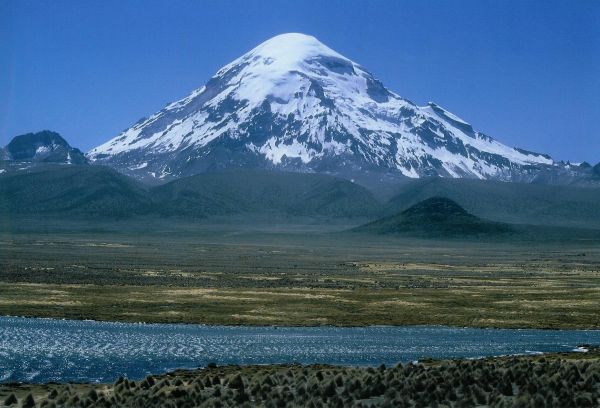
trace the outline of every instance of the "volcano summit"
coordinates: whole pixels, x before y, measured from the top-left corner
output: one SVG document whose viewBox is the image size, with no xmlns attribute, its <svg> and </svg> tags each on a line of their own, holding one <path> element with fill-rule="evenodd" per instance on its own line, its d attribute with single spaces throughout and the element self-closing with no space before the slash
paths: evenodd
<svg viewBox="0 0 600 408">
<path fill-rule="evenodd" d="M 433 103 L 420 107 L 392 92 L 363 67 L 334 51 L 313 37 L 301 34 L 291 33 L 273 37 L 219 70 L 204 86 L 149 117 L 143 119 L 119 135 L 90 151 L 87 156 L 95 162 L 112 166 L 126 173 L 164 180 L 205 172 L 244 167 L 307 172 L 324 172 L 345 177 L 353 173 L 367 171 L 415 178 L 428 176 L 480 178 L 513 181 L 529 181 L 541 172 L 557 167 L 549 156 L 506 146 L 478 131 L 462 119 Z"/>
</svg>

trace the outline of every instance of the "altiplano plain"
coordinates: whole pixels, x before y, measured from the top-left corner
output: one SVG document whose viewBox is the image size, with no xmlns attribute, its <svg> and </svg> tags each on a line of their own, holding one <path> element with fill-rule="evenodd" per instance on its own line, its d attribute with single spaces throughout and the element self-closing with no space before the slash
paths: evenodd
<svg viewBox="0 0 600 408">
<path fill-rule="evenodd" d="M 49 223 L 30 227 L 46 233 L 33 233 L 25 226 L 0 240 L 2 255 L 0 269 L 0 314 L 5 315 L 146 322 L 271 325 L 400 325 L 431 324 L 483 327 L 564 328 L 600 328 L 597 306 L 600 302 L 600 241 L 590 237 L 559 244 L 550 240 L 533 242 L 463 241 L 436 241 L 388 236 L 369 236 L 368 243 L 362 234 L 346 232 L 346 225 L 323 226 L 316 223 L 301 225 L 218 225 L 169 222 L 148 225 L 138 221 L 109 222 L 92 230 L 84 222 Z M 151 235 L 143 233 L 148 228 L 159 229 L 160 233 Z"/>
</svg>

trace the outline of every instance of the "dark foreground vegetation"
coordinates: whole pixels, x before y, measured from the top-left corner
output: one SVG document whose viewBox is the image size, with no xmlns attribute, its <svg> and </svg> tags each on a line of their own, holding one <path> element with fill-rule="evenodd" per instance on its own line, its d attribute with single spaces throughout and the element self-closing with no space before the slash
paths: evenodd
<svg viewBox="0 0 600 408">
<path fill-rule="evenodd" d="M 467 407 L 481 406 L 502 407 L 600 407 L 600 351 L 596 349 L 585 353 L 571 353 L 540 356 L 508 357 L 479 360 L 431 361 L 390 367 L 362 368 L 316 365 L 228 366 L 191 370 L 181 370 L 158 376 L 149 376 L 139 382 L 121 378 L 111 385 L 90 384 L 0 385 L 0 397 L 5 406 L 50 407 L 222 407 L 237 406 L 284 407 L 291 406 L 314 407 Z"/>
</svg>

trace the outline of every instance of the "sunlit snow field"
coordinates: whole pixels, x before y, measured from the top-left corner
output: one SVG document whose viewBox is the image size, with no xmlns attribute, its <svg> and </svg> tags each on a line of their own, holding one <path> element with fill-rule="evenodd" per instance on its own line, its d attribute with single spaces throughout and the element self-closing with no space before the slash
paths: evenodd
<svg viewBox="0 0 600 408">
<path fill-rule="evenodd" d="M 489 329 L 454 328 L 435 326 L 344 328 L 330 327 L 265 327 L 141 324 L 0 317 L 0 382 L 19 382 L 78 381 L 111 382 L 122 375 L 138 379 L 150 373 L 160 373 L 177 368 L 195 368 L 214 362 L 221 364 L 313 363 L 351 365 L 390 365 L 426 358 L 468 358 L 499 355 L 573 350 L 577 345 L 586 343 L 600 344 L 600 331 L 501 330 Z"/>
</svg>

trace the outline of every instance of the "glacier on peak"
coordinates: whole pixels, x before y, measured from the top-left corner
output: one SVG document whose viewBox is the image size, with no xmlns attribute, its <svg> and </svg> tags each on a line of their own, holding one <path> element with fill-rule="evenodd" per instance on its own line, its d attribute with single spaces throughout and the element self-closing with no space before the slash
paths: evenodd
<svg viewBox="0 0 600 408">
<path fill-rule="evenodd" d="M 342 174 L 347 170 L 369 170 L 395 173 L 410 177 L 435 176 L 511 180 L 527 178 L 539 166 L 552 166 L 554 161 L 547 156 L 509 147 L 474 129 L 467 122 L 434 103 L 420 107 L 390 91 L 367 70 L 323 44 L 313 36 L 288 32 L 271 38 L 222 68 L 202 87 L 134 125 L 116 137 L 91 150 L 87 155 L 94 161 L 111 165 L 126 172 L 166 179 L 219 169 L 245 166 Z"/>
</svg>

